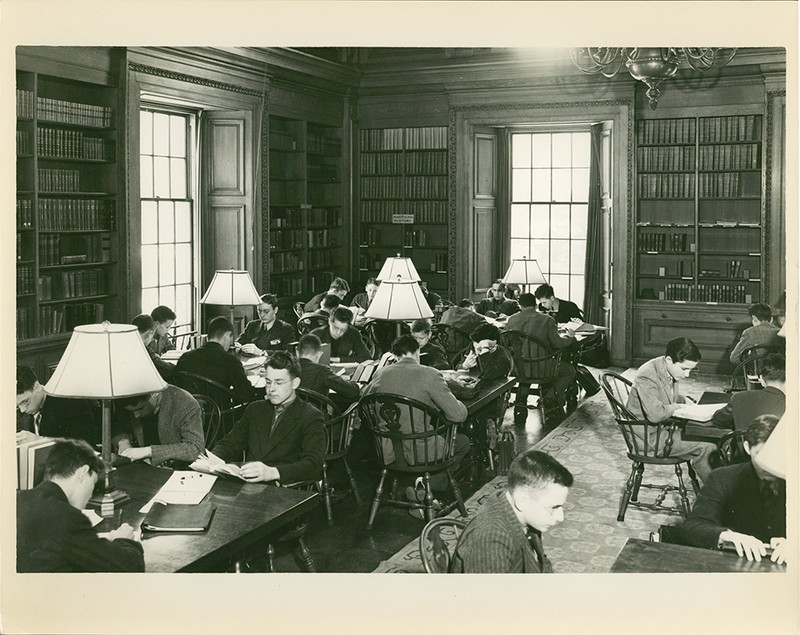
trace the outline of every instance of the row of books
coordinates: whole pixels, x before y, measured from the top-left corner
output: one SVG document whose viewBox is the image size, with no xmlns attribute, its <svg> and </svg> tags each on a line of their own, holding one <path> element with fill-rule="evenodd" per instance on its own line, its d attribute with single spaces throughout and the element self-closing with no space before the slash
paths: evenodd
<svg viewBox="0 0 800 635">
<path fill-rule="evenodd" d="M 386 199 L 399 198 L 428 199 L 443 199 L 448 197 L 448 180 L 446 176 L 408 176 L 404 178 L 400 176 L 384 176 L 382 177 L 362 177 L 361 182 L 361 197 L 365 199 Z"/>
<path fill-rule="evenodd" d="M 106 287 L 105 272 L 101 269 L 80 269 L 76 270 L 65 271 L 55 274 L 45 274 L 39 277 L 40 301 L 49 301 L 55 299 L 68 299 L 101 295 L 106 294 Z"/>
<path fill-rule="evenodd" d="M 342 143 L 340 139 L 308 132 L 307 137 L 307 152 L 311 153 L 337 157 L 341 155 L 342 149 Z"/>
<path fill-rule="evenodd" d="M 398 175 L 402 174 L 404 167 L 404 163 L 403 154 L 394 152 L 392 153 L 362 153 L 360 157 L 360 170 L 362 175 L 387 175 L 394 174 Z M 431 155 L 435 156 L 435 153 L 425 153 Z"/>
<path fill-rule="evenodd" d="M 382 244 L 381 235 L 382 237 L 382 230 L 373 227 L 370 227 L 362 229 L 362 236 L 361 245 L 368 246 L 377 246 Z"/>
<path fill-rule="evenodd" d="M 317 229 L 315 230 L 307 230 L 307 245 L 309 248 L 330 247 L 339 247 L 340 233 L 337 229 Z"/>
<path fill-rule="evenodd" d="M 378 254 L 362 252 L 359 253 L 359 269 L 369 271 L 379 271 L 387 257 L 395 254 L 391 253 L 387 250 L 387 254 Z"/>
<path fill-rule="evenodd" d="M 446 176 L 407 176 L 405 182 L 405 192 L 406 198 L 421 199 L 445 199 L 448 195 L 448 180 Z"/>
<path fill-rule="evenodd" d="M 72 330 L 77 325 L 99 323 L 104 320 L 105 308 L 103 303 L 76 303 L 78 304 L 46 305 L 39 307 L 39 337 L 52 335 Z"/>
<path fill-rule="evenodd" d="M 330 288 L 330 285 L 336 275 L 334 272 L 328 271 L 319 271 L 309 275 L 309 284 L 308 293 L 311 295 L 324 291 Z"/>
<path fill-rule="evenodd" d="M 303 229 L 293 229 L 291 230 L 285 230 L 278 232 L 270 232 L 270 249 L 303 249 Z"/>
<path fill-rule="evenodd" d="M 16 199 L 16 223 L 18 228 L 33 228 L 33 207 L 31 199 Z"/>
<path fill-rule="evenodd" d="M 294 271 L 303 269 L 304 261 L 299 252 L 290 251 L 288 252 L 270 253 L 270 270 L 272 274 L 279 274 L 285 271 Z"/>
<path fill-rule="evenodd" d="M 331 182 L 339 182 L 340 180 L 339 170 L 338 165 L 322 163 L 308 163 L 308 180 Z"/>
<path fill-rule="evenodd" d="M 113 141 L 99 138 L 84 136 L 83 131 L 40 127 L 37 131 L 37 152 L 40 157 L 113 161 L 115 157 L 115 147 Z"/>
<path fill-rule="evenodd" d="M 69 265 L 84 263 L 111 262 L 111 237 L 103 234 L 79 235 L 71 235 L 48 234 L 39 236 L 39 266 Z"/>
<path fill-rule="evenodd" d="M 447 223 L 447 201 L 418 200 L 416 201 L 362 201 L 361 206 L 362 221 L 376 223 L 391 223 L 393 214 L 413 214 L 417 223 Z"/>
<path fill-rule="evenodd" d="M 32 318 L 32 310 L 28 308 L 22 308 L 18 307 L 16 310 L 16 340 L 22 340 L 31 339 L 34 335 L 34 326 Z"/>
<path fill-rule="evenodd" d="M 639 237 L 639 251 L 652 251 L 663 252 L 667 251 L 674 252 L 688 252 L 692 246 L 689 242 L 689 235 L 686 233 L 670 233 L 640 232 Z"/>
<path fill-rule="evenodd" d="M 32 489 L 44 479 L 46 460 L 55 443 L 54 439 L 46 437 L 37 437 L 37 438 L 17 444 L 17 466 L 18 478 L 17 487 L 21 490 Z"/>
<path fill-rule="evenodd" d="M 657 198 L 689 198 L 694 197 L 694 174 L 686 173 L 675 173 L 671 174 L 640 174 L 638 177 L 638 193 L 640 197 Z"/>
<path fill-rule="evenodd" d="M 304 226 L 303 217 L 303 209 L 299 207 L 288 207 L 290 208 L 270 209 L 270 229 L 277 229 L 298 228 Z"/>
<path fill-rule="evenodd" d="M 303 275 L 295 275 L 289 277 L 271 278 L 270 283 L 270 291 L 280 298 L 302 295 L 304 292 Z M 272 272 L 274 274 L 279 272 Z"/>
<path fill-rule="evenodd" d="M 447 253 L 439 253 L 435 255 L 434 260 L 431 264 L 431 271 L 443 272 L 447 271 Z"/>
<path fill-rule="evenodd" d="M 307 221 L 309 226 L 339 227 L 342 223 L 342 211 L 340 207 L 312 207 L 308 212 L 308 217 Z"/>
<path fill-rule="evenodd" d="M 658 299 L 672 301 L 734 303 L 747 304 L 752 303 L 752 294 L 748 293 L 745 284 L 715 284 L 667 283 L 662 291 L 658 292 Z M 642 289 L 640 299 L 654 299 L 651 289 Z"/>
<path fill-rule="evenodd" d="M 656 120 L 638 120 L 637 127 L 637 144 L 695 144 L 695 119 L 658 119 Z"/>
<path fill-rule="evenodd" d="M 387 128 L 383 129 L 362 129 L 360 135 L 361 149 L 364 151 L 381 150 L 402 150 L 404 145 L 403 136 L 403 128 Z"/>
<path fill-rule="evenodd" d="M 98 230 L 114 230 L 116 226 L 115 201 L 106 199 L 71 199 L 48 198 L 39 200 L 39 229 L 45 231 Z"/>
<path fill-rule="evenodd" d="M 425 175 L 439 175 L 447 173 L 447 150 L 436 152 L 422 152 L 408 151 L 404 155 L 397 153 L 363 153 L 360 160 L 361 164 L 361 174 L 366 175 L 401 175 L 405 169 L 406 173 Z"/>
<path fill-rule="evenodd" d="M 668 261 L 661 264 L 655 269 L 653 264 L 647 262 L 647 267 L 643 262 L 640 274 L 649 276 L 658 275 L 662 277 L 671 277 L 675 276 L 682 277 L 693 277 L 694 265 L 693 260 L 679 260 L 675 262 Z"/>
<path fill-rule="evenodd" d="M 637 149 L 637 164 L 639 171 L 675 171 L 694 170 L 695 162 L 695 146 L 655 146 L 653 147 L 641 147 Z"/>
<path fill-rule="evenodd" d="M 385 176 L 383 177 L 362 177 L 360 180 L 360 187 L 361 197 L 367 199 L 398 199 L 403 197 L 403 176 Z"/>
<path fill-rule="evenodd" d="M 80 171 L 73 169 L 63 169 L 41 168 L 38 171 L 39 187 L 42 192 L 80 192 Z"/>
<path fill-rule="evenodd" d="M 438 126 L 436 127 L 422 127 L 406 128 L 406 149 L 447 149 L 447 132 L 448 128 L 444 126 Z"/>
<path fill-rule="evenodd" d="M 24 264 L 26 265 L 17 265 L 16 276 L 16 293 L 19 295 L 35 293 L 36 289 L 35 274 L 35 269 L 34 265 Z"/>
<path fill-rule="evenodd" d="M 320 251 L 310 251 L 308 254 L 308 267 L 314 269 L 325 267 L 333 267 L 338 265 L 338 258 L 334 258 L 334 252 L 327 250 Z"/>
<path fill-rule="evenodd" d="M 42 121 L 106 128 L 111 127 L 112 108 L 108 107 L 67 101 L 42 97 L 37 97 L 37 104 L 38 118 Z"/>
<path fill-rule="evenodd" d="M 760 196 L 761 190 L 761 174 L 756 172 L 750 173 L 725 173 L 699 174 L 698 193 L 701 198 L 707 197 L 711 198 L 724 197 L 751 197 Z"/>
<path fill-rule="evenodd" d="M 31 134 L 27 131 L 18 131 L 16 133 L 16 151 L 17 155 L 31 155 L 33 152 L 31 141 Z"/>
<path fill-rule="evenodd" d="M 16 234 L 16 257 L 17 261 L 32 260 L 34 259 L 29 253 L 27 248 L 26 248 L 29 243 L 22 233 L 18 232 Z"/>
<path fill-rule="evenodd" d="M 761 141 L 761 117 L 756 115 L 737 115 L 733 116 L 706 118 L 700 119 L 700 143 L 716 142 Z"/>
<path fill-rule="evenodd" d="M 425 230 L 414 229 L 406 233 L 405 241 L 407 245 L 415 247 L 431 247 L 430 232 Z M 440 245 L 433 245 L 438 247 Z"/>
<path fill-rule="evenodd" d="M 34 118 L 35 110 L 35 101 L 33 91 L 24 89 L 16 88 L 16 116 L 20 118 Z"/>
<path fill-rule="evenodd" d="M 700 147 L 699 164 L 699 170 L 751 170 L 760 169 L 760 144 L 739 144 L 735 145 L 709 145 Z"/>
</svg>

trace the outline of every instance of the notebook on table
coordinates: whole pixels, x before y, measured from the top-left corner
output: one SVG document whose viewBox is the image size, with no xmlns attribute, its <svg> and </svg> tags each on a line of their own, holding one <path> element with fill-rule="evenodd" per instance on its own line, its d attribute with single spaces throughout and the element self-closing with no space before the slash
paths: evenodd
<svg viewBox="0 0 800 635">
<path fill-rule="evenodd" d="M 215 509 L 211 503 L 203 503 L 196 505 L 166 504 L 156 500 L 142 521 L 142 529 L 154 532 L 202 532 L 208 529 Z"/>
</svg>

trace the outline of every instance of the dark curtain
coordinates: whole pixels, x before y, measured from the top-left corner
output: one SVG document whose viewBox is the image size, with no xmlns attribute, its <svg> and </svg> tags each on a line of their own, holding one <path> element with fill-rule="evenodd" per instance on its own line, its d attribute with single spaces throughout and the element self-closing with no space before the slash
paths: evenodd
<svg viewBox="0 0 800 635">
<path fill-rule="evenodd" d="M 592 324 L 601 324 L 602 312 L 602 298 L 605 263 L 603 255 L 601 199 L 602 195 L 601 174 L 601 158 L 602 124 L 596 124 L 591 127 L 591 156 L 589 192 L 585 277 L 585 292 L 583 306 L 585 320 Z"/>
</svg>

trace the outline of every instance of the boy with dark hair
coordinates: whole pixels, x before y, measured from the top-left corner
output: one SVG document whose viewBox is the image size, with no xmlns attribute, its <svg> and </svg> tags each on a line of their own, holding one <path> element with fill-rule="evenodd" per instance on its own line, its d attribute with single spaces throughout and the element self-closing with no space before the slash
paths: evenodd
<svg viewBox="0 0 800 635">
<path fill-rule="evenodd" d="M 473 348 L 458 366 L 457 370 L 464 370 L 475 371 L 478 378 L 485 381 L 490 381 L 503 377 L 507 377 L 511 371 L 513 365 L 511 355 L 505 348 L 499 345 L 500 332 L 498 327 L 488 323 L 478 326 L 470 335 Z"/>
<path fill-rule="evenodd" d="M 153 320 L 155 328 L 154 336 L 148 347 L 155 354 L 160 355 L 169 350 L 173 350 L 176 348 L 169 335 L 169 330 L 173 325 L 176 318 L 175 312 L 167 306 L 161 305 L 154 309 L 150 314 Z"/>
<path fill-rule="evenodd" d="M 785 357 L 776 353 L 771 353 L 766 356 L 760 367 L 759 381 L 764 390 L 747 390 L 734 393 L 728 403 L 715 413 L 712 420 L 714 425 L 724 428 L 732 428 L 738 430 L 746 429 L 757 416 L 769 414 L 780 417 L 784 414 L 786 401 L 785 372 Z"/>
<path fill-rule="evenodd" d="M 155 322 L 151 316 L 147 314 L 140 314 L 133 318 L 132 324 L 136 326 L 150 358 L 159 374 L 165 381 L 169 382 L 172 380 L 175 370 L 174 366 L 162 360 L 158 354 L 156 354 L 151 346 L 156 330 Z"/>
<path fill-rule="evenodd" d="M 300 365 L 300 387 L 316 392 L 326 397 L 330 396 L 328 391 L 333 391 L 342 397 L 352 402 L 357 400 L 360 395 L 360 389 L 358 384 L 352 381 L 346 380 L 334 374 L 330 367 L 319 364 L 323 351 L 319 338 L 315 335 L 307 334 L 300 338 L 297 348 L 297 354 Z"/>
<path fill-rule="evenodd" d="M 102 463 L 90 446 L 81 440 L 58 439 L 46 459 L 45 480 L 32 490 L 17 492 L 17 572 L 104 572 L 121 571 L 144 572 L 144 558 L 141 544 L 134 539 L 134 529 L 125 523 L 102 539 L 94 530 L 88 518 L 81 513 L 91 496 L 98 477 L 103 468 Z"/>
<path fill-rule="evenodd" d="M 772 314 L 769 305 L 757 303 L 750 306 L 748 310 L 752 325 L 744 330 L 739 340 L 730 354 L 730 362 L 737 365 L 741 360 L 742 353 L 749 348 L 756 346 L 775 347 L 783 346 L 783 342 L 778 335 L 779 327 L 772 323 Z"/>
<path fill-rule="evenodd" d="M 346 296 L 350 291 L 350 287 L 347 281 L 339 277 L 335 277 L 331 283 L 328 290 L 325 292 L 320 293 L 311 298 L 305 305 L 304 310 L 307 313 L 312 313 L 319 310 L 322 299 L 328 294 L 332 294 L 338 296 L 340 301 L 344 301 Z"/>
<path fill-rule="evenodd" d="M 260 303 L 257 310 L 260 318 L 249 322 L 237 340 L 237 344 L 241 346 L 242 351 L 247 354 L 258 356 L 265 355 L 270 351 L 287 350 L 289 343 L 295 341 L 295 331 L 293 326 L 277 318 L 279 310 L 277 297 L 272 294 L 263 294 L 260 298 Z"/>
<path fill-rule="evenodd" d="M 552 566 L 543 549 L 541 534 L 564 520 L 564 505 L 574 478 L 565 467 L 545 453 L 531 449 L 517 456 L 509 468 L 507 488 L 491 496 L 467 526 L 458 540 L 450 571 L 460 573 L 552 573 Z"/>
<path fill-rule="evenodd" d="M 343 362 L 361 362 L 370 358 L 370 354 L 360 334 L 356 328 L 351 327 L 353 315 L 349 309 L 340 306 L 330 315 L 328 325 L 311 330 L 311 334 L 316 335 L 322 343 L 327 343 L 331 345 L 331 358 L 337 358 Z"/>
<path fill-rule="evenodd" d="M 518 303 L 505 297 L 506 285 L 500 279 L 496 279 L 492 284 L 491 293 L 487 298 L 481 301 L 477 308 L 478 313 L 494 318 L 502 316 L 510 316 L 516 313 L 520 310 Z"/>
<path fill-rule="evenodd" d="M 279 481 L 286 484 L 320 478 L 326 447 L 325 432 L 322 413 L 311 405 L 296 398 L 296 390 L 300 384 L 301 367 L 297 359 L 287 352 L 279 351 L 270 356 L 265 367 L 266 399 L 262 401 L 255 401 L 248 406 L 241 420 L 234 425 L 231 431 L 216 444 L 212 452 L 226 461 L 240 461 L 244 453 L 245 462 L 241 469 L 241 475 L 250 482 Z"/>
<path fill-rule="evenodd" d="M 431 341 L 431 326 L 428 320 L 424 319 L 418 319 L 413 322 L 411 326 L 411 334 L 418 343 L 420 347 L 420 364 L 441 370 L 450 370 L 451 366 L 447 358 L 446 351 L 438 344 Z"/>
<path fill-rule="evenodd" d="M 583 316 L 582 312 L 576 304 L 568 300 L 561 299 L 556 297 L 552 286 L 548 284 L 542 284 L 534 291 L 535 298 L 539 301 L 538 310 L 549 315 L 554 318 L 556 322 L 560 324 L 567 323 L 574 319 L 583 322 Z"/>
</svg>

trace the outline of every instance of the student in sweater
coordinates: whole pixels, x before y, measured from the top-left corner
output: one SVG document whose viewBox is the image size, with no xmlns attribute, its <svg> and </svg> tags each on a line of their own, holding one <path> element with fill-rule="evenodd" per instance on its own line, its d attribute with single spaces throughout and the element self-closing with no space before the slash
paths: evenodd
<svg viewBox="0 0 800 635">
<path fill-rule="evenodd" d="M 173 325 L 176 318 L 175 312 L 171 308 L 161 305 L 154 309 L 150 314 L 153 320 L 155 328 L 154 336 L 148 347 L 152 352 L 160 356 L 166 351 L 175 349 L 175 345 L 169 336 L 169 330 Z"/>
<path fill-rule="evenodd" d="M 772 314 L 769 305 L 758 303 L 752 305 L 748 311 L 752 325 L 744 330 L 739 340 L 730 354 L 730 362 L 737 365 L 741 360 L 742 353 L 749 348 L 755 346 L 778 347 L 784 344 L 778 335 L 779 327 L 772 324 Z"/>
</svg>

